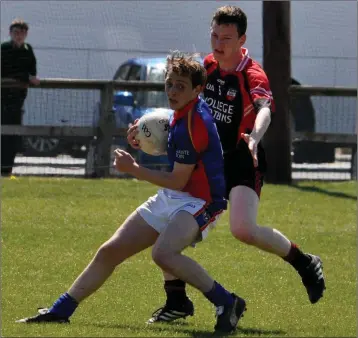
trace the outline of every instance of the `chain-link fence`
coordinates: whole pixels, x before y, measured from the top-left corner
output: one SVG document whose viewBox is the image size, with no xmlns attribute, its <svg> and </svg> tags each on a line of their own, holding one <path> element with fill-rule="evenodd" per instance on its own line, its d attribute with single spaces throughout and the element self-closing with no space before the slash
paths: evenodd
<svg viewBox="0 0 358 338">
<path fill-rule="evenodd" d="M 45 79 L 38 88 L 30 88 L 24 107 L 22 125 L 2 127 L 2 134 L 19 134 L 22 141 L 15 160 L 13 175 L 44 175 L 92 177 L 123 176 L 113 170 L 113 151 L 117 146 L 131 152 L 145 166 L 165 169 L 167 161 L 166 156 L 158 157 L 148 156 L 141 152 L 136 152 L 128 146 L 125 135 L 127 126 L 149 109 L 168 109 L 164 93 L 164 84 L 160 82 L 154 83 L 130 81 L 123 82 L 83 80 Z M 334 180 L 349 180 L 355 177 L 354 161 L 356 160 L 356 89 L 318 88 L 303 86 L 291 86 L 292 144 L 292 179 Z M 3 81 L 3 87 L 15 84 L 10 81 Z"/>
<path fill-rule="evenodd" d="M 21 144 L 18 148 L 13 171 L 14 175 L 45 175 L 101 177 L 111 175 L 121 175 L 115 172 L 112 167 L 113 159 L 113 150 L 117 147 L 125 149 L 137 157 L 139 161 L 149 167 L 166 168 L 167 158 L 148 156 L 141 152 L 136 152 L 128 146 L 125 135 L 129 124 L 149 109 L 164 109 L 167 104 L 164 93 L 164 83 L 139 83 L 141 90 L 138 92 L 138 82 L 103 81 L 58 79 L 43 79 L 39 87 L 30 87 L 22 115 L 22 123 L 3 123 L 2 134 L 4 138 L 2 144 L 6 152 L 7 147 L 11 148 L 14 138 L 21 139 Z M 9 106 L 7 96 L 16 95 L 18 88 L 27 86 L 10 80 L 2 80 L 2 88 L 13 88 L 3 92 L 2 99 L 3 114 L 10 115 L 16 113 L 16 108 Z M 6 135 L 15 135 L 10 139 Z"/>
<path fill-rule="evenodd" d="M 304 86 L 291 86 L 291 128 L 293 137 L 292 148 L 292 179 L 332 180 L 348 180 L 356 178 L 356 169 L 355 165 L 357 148 L 356 130 L 357 102 L 357 90 L 350 88 L 324 88 Z"/>
</svg>

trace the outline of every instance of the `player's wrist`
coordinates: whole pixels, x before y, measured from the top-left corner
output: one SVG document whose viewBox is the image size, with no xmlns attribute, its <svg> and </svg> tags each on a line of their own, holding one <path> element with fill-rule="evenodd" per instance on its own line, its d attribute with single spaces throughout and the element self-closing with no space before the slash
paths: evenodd
<svg viewBox="0 0 358 338">
<path fill-rule="evenodd" d="M 258 144 L 261 138 L 260 135 L 258 135 L 254 130 L 250 135 L 251 140 L 256 144 Z"/>
<path fill-rule="evenodd" d="M 141 178 L 137 176 L 142 176 L 140 175 L 141 173 L 142 167 L 136 162 L 134 162 L 132 167 L 131 174 L 136 177 L 139 178 Z"/>
</svg>

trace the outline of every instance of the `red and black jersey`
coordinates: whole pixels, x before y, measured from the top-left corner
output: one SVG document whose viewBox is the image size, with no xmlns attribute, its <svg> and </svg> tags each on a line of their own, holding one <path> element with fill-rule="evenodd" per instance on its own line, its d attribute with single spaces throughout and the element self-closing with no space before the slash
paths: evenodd
<svg viewBox="0 0 358 338">
<path fill-rule="evenodd" d="M 209 54 L 204 60 L 204 65 L 208 73 L 207 82 L 204 91 L 204 96 L 207 103 L 210 107 L 218 129 L 224 152 L 225 153 L 234 149 L 240 140 L 240 136 L 241 132 L 248 133 L 252 131 L 258 111 L 263 107 L 268 107 L 273 111 L 273 100 L 267 77 L 264 71 L 260 65 L 249 57 L 248 50 L 242 47 L 243 59 L 235 70 L 231 72 L 226 72 L 220 69 L 218 63 L 214 58 L 213 54 Z"/>
</svg>

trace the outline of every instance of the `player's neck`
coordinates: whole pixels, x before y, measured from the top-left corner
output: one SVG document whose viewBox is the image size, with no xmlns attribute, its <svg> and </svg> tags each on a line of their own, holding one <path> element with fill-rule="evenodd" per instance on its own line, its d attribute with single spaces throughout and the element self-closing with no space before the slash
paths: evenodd
<svg viewBox="0 0 358 338">
<path fill-rule="evenodd" d="M 193 106 L 195 104 L 199 101 L 199 97 L 197 97 L 193 99 L 185 104 L 182 108 L 176 110 L 180 113 L 186 112 L 190 110 Z"/>
<path fill-rule="evenodd" d="M 183 107 L 179 109 L 175 110 L 174 115 L 175 118 L 178 119 L 183 117 L 187 115 L 189 112 L 199 100 L 199 97 L 196 97 L 196 98 L 190 101 Z"/>
<path fill-rule="evenodd" d="M 23 47 L 25 43 L 18 43 L 13 40 L 11 40 L 12 43 L 15 48 L 19 48 Z"/>
<path fill-rule="evenodd" d="M 235 71 L 242 61 L 243 59 L 243 55 L 241 51 L 236 57 L 231 60 L 229 60 L 226 62 L 221 62 L 219 63 L 220 69 L 226 72 L 228 72 Z"/>
</svg>

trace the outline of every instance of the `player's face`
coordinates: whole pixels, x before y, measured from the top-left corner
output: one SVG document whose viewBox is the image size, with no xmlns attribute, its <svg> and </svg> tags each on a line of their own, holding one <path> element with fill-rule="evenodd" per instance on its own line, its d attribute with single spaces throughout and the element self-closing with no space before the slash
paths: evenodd
<svg viewBox="0 0 358 338">
<path fill-rule="evenodd" d="M 17 45 L 19 46 L 23 45 L 27 36 L 27 31 L 23 29 L 16 27 L 14 27 L 10 32 L 10 36 L 12 41 Z"/>
<path fill-rule="evenodd" d="M 242 45 L 245 43 L 246 38 L 245 34 L 240 37 L 235 24 L 223 24 L 219 25 L 214 21 L 211 27 L 211 43 L 212 51 L 216 60 L 220 63 L 230 63 L 235 61 L 240 54 Z"/>
<path fill-rule="evenodd" d="M 200 93 L 201 89 L 200 85 L 195 88 L 192 87 L 191 79 L 188 77 L 178 75 L 170 70 L 167 75 L 165 81 L 165 90 L 168 98 L 170 109 L 177 110 L 181 109 L 191 101 L 194 100 Z"/>
</svg>

